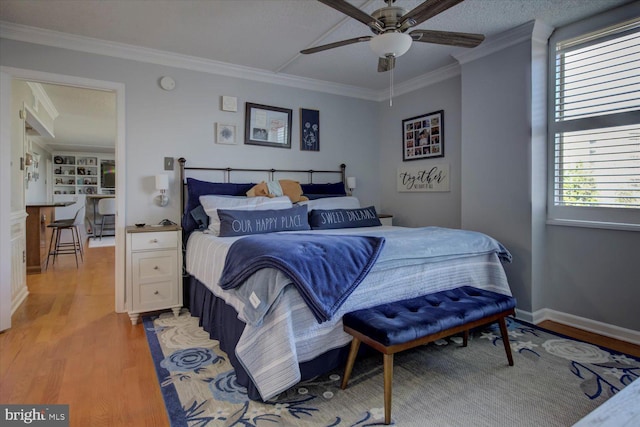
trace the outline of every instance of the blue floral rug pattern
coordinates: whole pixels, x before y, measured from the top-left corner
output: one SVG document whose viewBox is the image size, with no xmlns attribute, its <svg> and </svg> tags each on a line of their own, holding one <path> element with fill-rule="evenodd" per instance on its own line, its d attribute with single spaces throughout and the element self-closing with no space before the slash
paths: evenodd
<svg viewBox="0 0 640 427">
<path fill-rule="evenodd" d="M 461 338 L 453 337 L 400 353 L 395 356 L 392 419 L 394 425 L 408 426 L 441 425 L 493 425 L 497 422 L 509 424 L 509 420 L 520 425 L 571 425 L 640 376 L 640 359 L 557 335 L 520 321 L 508 318 L 508 328 L 515 366 L 508 368 L 497 324 L 472 334 L 468 348 L 460 347 Z M 206 427 L 221 426 L 334 426 L 347 427 L 383 425 L 382 358 L 377 354 L 357 359 L 348 389 L 340 390 L 342 371 L 336 371 L 300 384 L 267 403 L 248 400 L 245 389 L 236 383 L 235 375 L 226 355 L 198 324 L 198 320 L 184 310 L 177 319 L 170 313 L 144 318 L 144 326 L 170 421 L 172 426 Z"/>
</svg>

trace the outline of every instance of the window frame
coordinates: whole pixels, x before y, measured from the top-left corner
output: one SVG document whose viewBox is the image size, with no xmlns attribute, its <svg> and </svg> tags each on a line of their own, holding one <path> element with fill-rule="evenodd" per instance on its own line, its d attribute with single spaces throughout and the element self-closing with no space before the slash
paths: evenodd
<svg viewBox="0 0 640 427">
<path fill-rule="evenodd" d="M 555 108 L 556 52 L 556 46 L 558 42 L 565 41 L 584 36 L 630 21 L 630 16 L 637 20 L 640 15 L 640 7 L 631 5 L 633 7 L 621 7 L 558 29 L 553 33 L 548 42 L 547 75 L 547 145 L 548 149 L 547 172 L 547 224 L 584 227 L 640 231 L 640 208 L 624 208 L 581 206 L 563 206 L 555 205 L 555 141 L 556 133 L 612 127 L 628 124 L 640 124 L 640 111 L 633 111 L 606 116 L 592 117 L 556 122 Z"/>
</svg>

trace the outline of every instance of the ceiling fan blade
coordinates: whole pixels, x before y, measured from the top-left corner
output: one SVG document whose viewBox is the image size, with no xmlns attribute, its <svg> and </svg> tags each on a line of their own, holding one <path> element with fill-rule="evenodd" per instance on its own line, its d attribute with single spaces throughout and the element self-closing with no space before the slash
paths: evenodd
<svg viewBox="0 0 640 427">
<path fill-rule="evenodd" d="M 389 71 L 395 67 L 395 62 L 396 58 L 390 55 L 386 57 L 380 57 L 378 63 L 378 67 L 377 71 L 380 72 L 384 72 Z"/>
<path fill-rule="evenodd" d="M 452 32 L 429 30 L 412 30 L 409 34 L 414 41 L 463 47 L 472 48 L 477 46 L 485 39 L 484 35 L 480 34 Z"/>
<path fill-rule="evenodd" d="M 417 25 L 441 13 L 463 1 L 464 0 L 427 0 L 404 15 L 400 24 L 400 29 L 404 30 Z"/>
<path fill-rule="evenodd" d="M 351 44 L 368 41 L 373 37 L 371 36 L 364 36 L 340 41 L 302 50 L 301 49 L 300 53 L 305 54 L 310 54 L 330 49 Z"/>
<path fill-rule="evenodd" d="M 344 0 L 317 0 L 322 3 L 341 12 L 346 15 L 361 22 L 375 30 L 376 34 L 382 32 L 384 28 L 384 24 L 377 19 L 366 13 Z"/>
</svg>

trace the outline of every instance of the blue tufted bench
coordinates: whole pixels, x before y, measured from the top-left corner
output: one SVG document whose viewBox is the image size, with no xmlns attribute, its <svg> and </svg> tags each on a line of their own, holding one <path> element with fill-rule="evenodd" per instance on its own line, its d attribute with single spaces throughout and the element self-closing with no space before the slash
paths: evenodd
<svg viewBox="0 0 640 427">
<path fill-rule="evenodd" d="M 343 329 L 353 337 L 341 388 L 346 389 L 361 341 L 383 354 L 385 425 L 391 422 L 391 398 L 393 371 L 393 354 L 458 333 L 463 332 L 463 346 L 467 347 L 469 329 L 498 321 L 509 365 L 513 367 L 513 360 L 508 338 L 505 320 L 506 316 L 515 314 L 516 301 L 513 297 L 468 286 L 465 286 L 414 298 L 381 305 L 348 313 L 343 316 Z"/>
</svg>

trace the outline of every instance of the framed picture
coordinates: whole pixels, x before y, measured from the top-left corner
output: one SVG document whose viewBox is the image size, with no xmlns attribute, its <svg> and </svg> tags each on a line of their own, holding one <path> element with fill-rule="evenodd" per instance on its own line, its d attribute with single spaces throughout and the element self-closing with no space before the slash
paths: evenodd
<svg viewBox="0 0 640 427">
<path fill-rule="evenodd" d="M 222 111 L 237 112 L 237 97 L 227 96 L 222 96 L 221 99 L 221 107 Z"/>
<path fill-rule="evenodd" d="M 236 126 L 227 124 L 216 123 L 216 143 L 221 144 L 236 144 Z"/>
<path fill-rule="evenodd" d="M 268 146 L 283 148 L 291 148 L 291 136 L 292 110 L 283 108 L 269 106 L 249 103 L 247 101 L 245 115 L 245 144 Z"/>
<path fill-rule="evenodd" d="M 431 158 L 444 157 L 444 110 L 438 111 L 419 116 L 413 117 L 402 121 L 403 161 Z"/>
<path fill-rule="evenodd" d="M 319 138 L 320 134 L 319 121 L 319 110 L 304 109 L 300 108 L 300 125 L 301 133 L 300 137 L 301 145 L 300 147 L 301 151 L 319 151 Z"/>
</svg>

